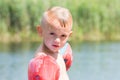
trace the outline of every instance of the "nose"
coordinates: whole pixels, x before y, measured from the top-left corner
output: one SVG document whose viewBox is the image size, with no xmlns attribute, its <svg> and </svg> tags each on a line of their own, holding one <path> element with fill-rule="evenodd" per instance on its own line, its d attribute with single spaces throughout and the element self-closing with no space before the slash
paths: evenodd
<svg viewBox="0 0 120 80">
<path fill-rule="evenodd" d="M 61 38 L 57 37 L 56 36 L 55 43 L 60 43 L 60 39 Z"/>
</svg>

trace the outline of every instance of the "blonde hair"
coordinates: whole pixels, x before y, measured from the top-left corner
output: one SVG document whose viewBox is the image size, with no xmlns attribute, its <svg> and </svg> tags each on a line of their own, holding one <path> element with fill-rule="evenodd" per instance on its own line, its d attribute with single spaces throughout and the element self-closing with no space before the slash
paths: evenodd
<svg viewBox="0 0 120 80">
<path fill-rule="evenodd" d="M 53 7 L 44 12 L 43 17 L 42 15 L 41 24 L 40 22 L 41 26 L 43 26 L 47 23 L 48 24 L 52 24 L 50 23 L 56 19 L 58 21 L 59 21 L 60 26 L 63 27 L 68 27 L 72 28 L 72 16 L 69 10 L 65 8 L 56 6 L 57 7 Z"/>
</svg>

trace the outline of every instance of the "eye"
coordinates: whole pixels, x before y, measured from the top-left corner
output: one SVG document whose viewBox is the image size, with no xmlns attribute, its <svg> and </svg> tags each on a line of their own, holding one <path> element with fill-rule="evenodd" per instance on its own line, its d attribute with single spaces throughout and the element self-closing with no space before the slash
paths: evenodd
<svg viewBox="0 0 120 80">
<path fill-rule="evenodd" d="M 61 34 L 61 37 L 65 37 L 67 36 L 63 34 L 62 36 Z"/>
<path fill-rule="evenodd" d="M 54 35 L 53 31 L 52 33 L 51 31 L 50 35 Z"/>
</svg>

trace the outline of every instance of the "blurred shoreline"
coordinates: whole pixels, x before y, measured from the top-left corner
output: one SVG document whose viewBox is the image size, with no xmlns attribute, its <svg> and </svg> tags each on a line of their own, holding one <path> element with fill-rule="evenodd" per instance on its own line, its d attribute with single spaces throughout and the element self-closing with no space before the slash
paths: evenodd
<svg viewBox="0 0 120 80">
<path fill-rule="evenodd" d="M 100 34 L 94 33 L 95 34 L 91 33 L 90 33 L 82 35 L 78 34 L 80 32 L 73 31 L 72 37 L 71 35 L 69 39 L 69 40 L 71 43 L 75 43 L 79 42 L 88 41 L 100 42 L 101 41 L 120 41 L 120 35 L 118 34 L 106 36 Z M 15 42 L 13 43 L 26 42 L 41 42 L 42 40 L 42 38 L 36 33 L 30 32 L 32 33 L 27 34 L 26 32 L 22 33 L 17 33 L 11 34 L 13 33 L 8 33 L 0 34 L 0 42 L 3 43 L 8 43 Z"/>
</svg>

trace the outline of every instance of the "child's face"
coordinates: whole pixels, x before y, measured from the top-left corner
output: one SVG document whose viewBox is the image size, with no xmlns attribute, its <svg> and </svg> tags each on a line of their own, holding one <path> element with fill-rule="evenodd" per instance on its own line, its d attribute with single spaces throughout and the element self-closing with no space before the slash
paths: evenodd
<svg viewBox="0 0 120 80">
<path fill-rule="evenodd" d="M 45 29 L 42 29 L 42 34 L 41 34 L 43 38 L 44 43 L 48 49 L 49 49 L 54 52 L 58 52 L 59 49 L 64 46 L 64 45 L 68 39 L 70 35 L 72 32 L 70 28 L 68 27 L 63 27 L 59 26 L 59 28 L 57 25 L 53 25 L 51 26 L 47 25 L 45 27 L 41 27 Z"/>
</svg>

